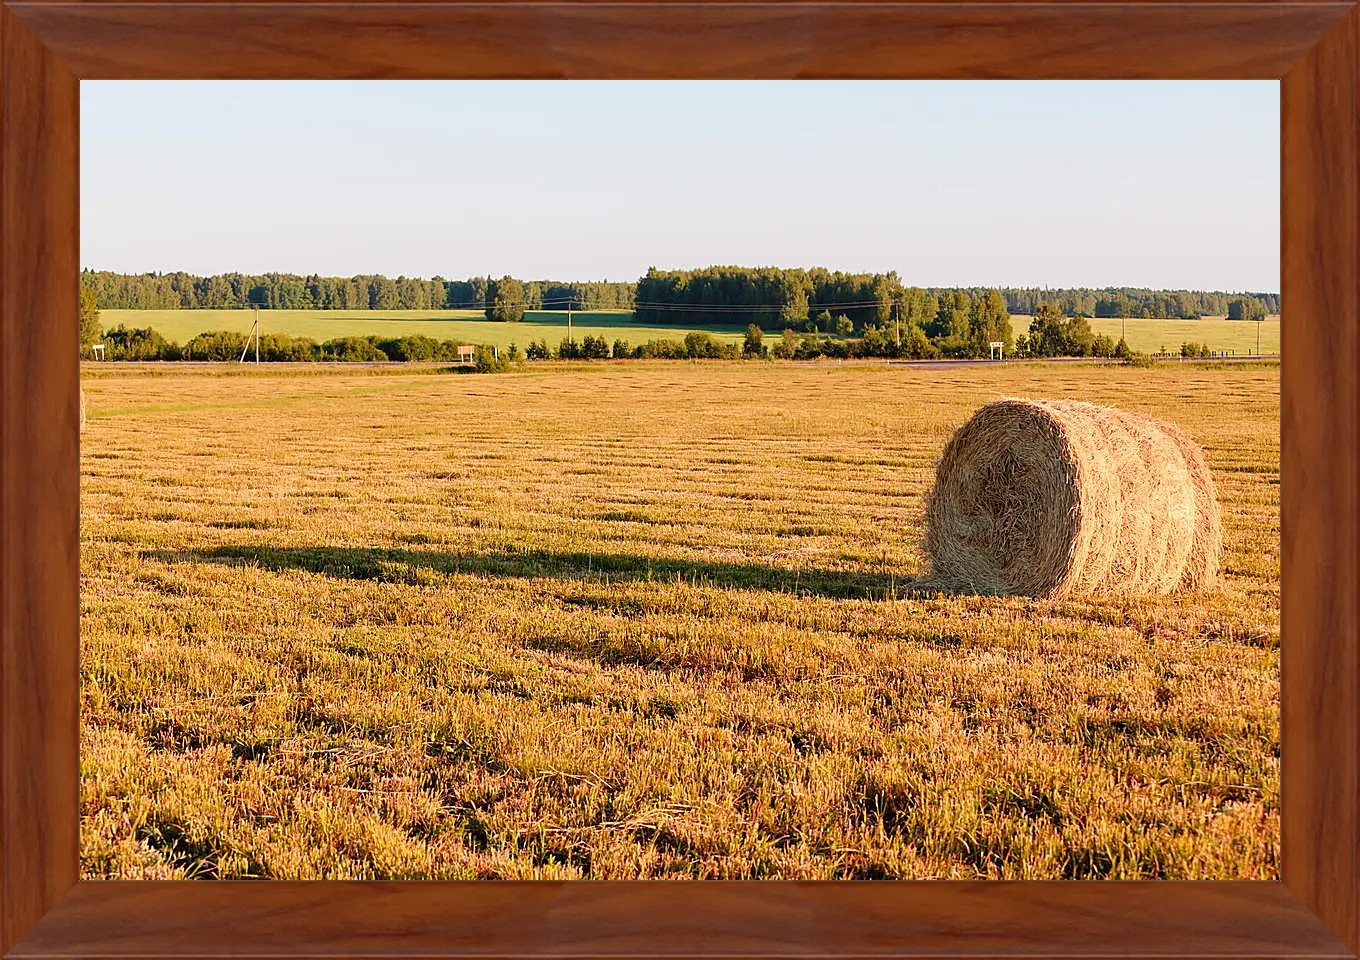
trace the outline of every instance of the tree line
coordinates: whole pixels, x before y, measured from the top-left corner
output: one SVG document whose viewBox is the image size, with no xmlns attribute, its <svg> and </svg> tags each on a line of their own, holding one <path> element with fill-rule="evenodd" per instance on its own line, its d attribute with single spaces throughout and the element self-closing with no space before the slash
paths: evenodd
<svg viewBox="0 0 1360 960">
<path fill-rule="evenodd" d="M 106 360 L 233 361 L 258 358 L 262 362 L 316 362 L 461 361 L 458 347 L 470 345 L 464 341 L 417 335 L 386 337 L 376 335 L 339 337 L 320 342 L 310 338 L 276 333 L 260 334 L 258 342 L 248 334 L 232 331 L 208 331 L 196 335 L 183 344 L 168 340 L 153 328 L 129 328 L 121 324 L 103 332 L 99 337 Z M 523 358 L 515 350 L 505 357 L 489 345 L 474 345 L 473 364 L 476 369 L 489 371 L 505 369 L 509 361 Z"/>
<path fill-rule="evenodd" d="M 1227 316 L 1231 319 L 1256 319 L 1280 313 L 1280 294 L 1259 292 L 1233 293 L 1218 291 L 1161 290 L 1141 288 L 1107 288 L 1098 290 L 1089 288 L 1052 289 L 1038 288 L 1000 288 L 1010 313 L 1033 316 L 1044 302 L 1052 304 L 1065 316 L 1083 316 L 1101 318 L 1197 319 L 1206 316 Z"/>
<path fill-rule="evenodd" d="M 842 347 L 831 345 L 852 338 L 859 341 L 854 355 L 923 358 L 938 356 L 971 357 L 988 355 L 991 343 L 1002 343 L 1008 352 L 1014 348 L 1014 335 L 1004 296 L 998 290 L 931 290 L 903 285 L 895 272 L 850 274 L 822 269 L 751 268 L 730 266 L 691 270 L 660 271 L 653 267 L 638 283 L 633 314 L 639 324 L 742 324 L 764 331 L 785 331 L 786 352 L 806 354 L 817 342 L 834 357 Z M 799 350 L 790 345 L 803 333 L 811 336 Z"/>
<path fill-rule="evenodd" d="M 458 280 L 360 275 L 346 278 L 285 273 L 193 275 L 185 272 L 128 274 L 82 270 L 81 289 L 91 291 L 99 307 L 109 309 L 339 309 L 347 310 L 460 309 L 497 310 L 497 319 L 516 319 L 526 310 L 577 308 L 607 310 L 634 310 L 638 320 L 652 325 L 737 324 L 752 322 L 768 330 L 799 326 L 825 310 L 850 317 L 857 329 L 894 319 L 924 321 L 932 312 L 927 303 L 961 291 L 974 299 L 985 296 L 990 288 L 907 287 L 895 273 L 842 273 L 820 268 L 798 269 L 715 266 L 696 270 L 650 270 L 636 282 L 588 282 L 479 277 Z M 1195 319 L 1207 315 L 1249 320 L 1280 313 L 1280 294 L 1131 288 L 1003 288 L 996 288 L 1011 315 L 1034 315 L 1042 303 L 1052 303 L 1065 316 Z"/>
<path fill-rule="evenodd" d="M 637 283 L 634 304 L 635 317 L 648 324 L 755 323 L 763 329 L 797 328 L 825 312 L 847 315 L 857 330 L 890 322 L 927 327 L 943 308 L 948 313 L 951 298 L 962 293 L 974 302 L 999 294 L 1009 315 L 1034 315 L 1042 304 L 1052 305 L 1064 316 L 1107 318 L 1194 318 L 1225 315 L 1233 319 L 1255 319 L 1280 312 L 1279 294 L 1125 288 L 957 288 L 905 286 L 895 272 L 850 274 L 818 268 L 798 269 L 717 266 L 694 270 L 650 270 Z"/>
<path fill-rule="evenodd" d="M 496 282 L 492 277 L 479 277 L 457 280 L 361 275 L 347 278 L 277 273 L 254 275 L 231 273 L 201 276 L 181 272 L 128 274 L 86 269 L 80 275 L 81 290 L 90 290 L 101 309 L 249 309 L 398 310 L 485 309 Z M 630 309 L 635 283 L 535 280 L 519 282 L 519 295 L 526 310 L 564 309 L 570 300 L 576 308 L 589 303 L 593 309 Z"/>
</svg>

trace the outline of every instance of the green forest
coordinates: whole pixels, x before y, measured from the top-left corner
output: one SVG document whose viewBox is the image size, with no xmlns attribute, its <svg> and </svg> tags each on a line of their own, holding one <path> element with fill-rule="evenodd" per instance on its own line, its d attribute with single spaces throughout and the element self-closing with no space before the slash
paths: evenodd
<svg viewBox="0 0 1360 960">
<path fill-rule="evenodd" d="M 639 319 L 655 324 L 756 323 L 766 330 L 805 323 L 824 309 L 850 317 L 857 327 L 932 313 L 929 302 L 961 291 L 976 301 L 995 289 L 1011 315 L 1033 315 L 1041 303 L 1053 303 L 1064 316 L 1195 319 L 1206 315 L 1248 319 L 1280 313 L 1279 294 L 1128 288 L 921 288 L 904 286 L 897 274 L 841 273 L 820 268 L 798 269 L 717 266 L 696 270 L 651 270 L 636 282 L 583 282 L 481 277 L 456 280 L 361 275 L 347 278 L 277 273 L 254 275 L 235 273 L 199 276 L 182 272 L 129 274 L 90 270 L 81 273 L 81 288 L 91 290 L 102 309 L 220 309 L 260 307 L 265 309 L 376 310 L 489 309 L 500 287 L 501 298 L 527 310 L 578 308 L 584 310 L 637 309 Z"/>
<path fill-rule="evenodd" d="M 489 277 L 454 280 L 362 275 L 347 278 L 275 273 L 252 275 L 237 273 L 199 276 L 181 272 L 129 274 L 84 269 L 80 279 L 82 289 L 92 290 L 100 309 L 222 309 L 259 307 L 263 309 L 388 310 L 484 309 L 497 281 Z M 635 283 L 565 282 L 538 280 L 521 282 L 524 307 L 529 310 L 565 309 L 569 301 L 578 308 L 588 303 L 592 309 L 631 309 Z"/>
<path fill-rule="evenodd" d="M 635 283 L 527 281 L 508 276 L 449 280 L 368 275 L 344 278 L 284 274 L 196 276 L 184 273 L 130 275 L 88 270 L 81 274 L 81 343 L 103 338 L 110 359 L 233 359 L 245 348 L 243 336 L 222 331 L 206 332 L 182 345 L 169 342 L 151 328 L 101 330 L 99 309 L 261 308 L 295 310 L 482 310 L 488 320 L 515 324 L 531 309 L 630 310 L 639 327 L 734 325 L 747 328 L 744 346 L 724 345 L 702 333 L 634 345 L 587 337 L 550 347 L 545 341 L 531 342 L 525 352 L 528 359 L 697 358 L 734 356 L 806 359 L 815 357 L 968 358 L 989 356 L 991 344 L 1003 344 L 1006 356 L 1131 356 L 1127 343 L 1092 333 L 1088 318 L 1196 318 L 1213 315 L 1253 321 L 1279 312 L 1279 294 L 1143 289 L 927 288 L 904 285 L 896 273 L 847 273 L 818 268 L 716 266 L 695 270 L 650 270 Z M 263 346 L 261 360 L 452 360 L 459 342 L 412 338 L 347 337 L 321 343 L 276 334 Z M 1016 338 L 1011 321 L 1013 315 L 1033 316 L 1028 333 Z M 778 333 L 778 339 L 767 344 L 765 333 Z"/>
</svg>

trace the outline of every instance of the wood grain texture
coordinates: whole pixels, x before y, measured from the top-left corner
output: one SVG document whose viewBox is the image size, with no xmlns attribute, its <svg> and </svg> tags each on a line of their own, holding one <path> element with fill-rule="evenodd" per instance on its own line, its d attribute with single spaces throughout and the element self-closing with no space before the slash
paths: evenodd
<svg viewBox="0 0 1360 960">
<path fill-rule="evenodd" d="M 1360 514 L 1356 490 L 1360 479 L 1360 350 L 1360 61 L 1360 13 L 1353 11 L 1282 81 L 1282 573 L 1282 875 L 1285 883 L 1353 949 L 1360 947 L 1358 865 L 1360 837 L 1360 612 L 1356 601 L 1360 570 Z"/>
<path fill-rule="evenodd" d="M 129 882 L 86 882 L 7 956 L 15 959 L 249 955 L 253 957 L 534 957 L 613 958 L 664 954 L 668 957 L 1183 957 L 1350 957 L 1350 953 L 1277 883 L 925 882 L 697 882 L 693 881 L 571 882 L 316 883 L 277 881 L 262 883 Z"/>
<path fill-rule="evenodd" d="M 495 6 L 500 7 L 553 5 L 586 6 L 636 6 L 640 0 L 194 0 L 201 6 L 224 6 L 277 5 L 282 2 L 298 6 L 358 3 L 368 6 L 408 6 L 425 4 L 435 6 Z M 1299 4 L 1315 5 L 1319 0 L 1106 0 L 1114 5 L 1139 7 L 1155 5 L 1184 6 L 1221 5 L 1279 7 Z M 946 5 L 942 0 L 811 0 L 819 6 L 838 15 L 853 14 L 855 8 L 869 5 L 939 7 Z M 647 5 L 707 6 L 714 7 L 787 5 L 804 0 L 739 0 L 645 0 Z M 1045 5 L 1089 5 L 1094 0 L 949 0 L 948 5 L 971 4 L 1008 6 L 1016 9 Z M 126 5 L 137 3 L 156 5 L 183 3 L 187 0 L 20 0 L 18 2 L 70 6 Z M 1350 0 L 1320 0 L 1340 7 L 1350 7 Z"/>
<path fill-rule="evenodd" d="M 82 78 L 525 78 L 712 77 L 739 78 L 1155 78 L 1280 78 L 1349 8 L 1346 4 L 1211 3 L 1174 6 L 1165 2 L 1086 3 L 873 3 L 849 5 L 831 0 L 806 3 L 454 3 L 50 3 L 11 2 L 8 6 Z"/>
<path fill-rule="evenodd" d="M 1360 111 L 1360 17 L 1352 4 L 1153 0 L 1105 4 L 1078 2 L 767 2 L 543 3 L 122 2 L 6 3 L 0 0 L 0 693 L 0 945 L 9 957 L 692 957 L 1353 957 L 1360 941 L 1360 583 Z M 77 783 L 76 76 L 95 77 L 1283 77 L 1284 98 L 1283 639 L 1283 883 L 418 883 L 75 883 Z"/>
<path fill-rule="evenodd" d="M 0 406 L 0 864 L 0 946 L 9 946 L 69 891 L 77 878 L 78 395 L 77 390 L 77 80 L 6 10 L 0 8 L 0 386 L 4 400 Z"/>
</svg>

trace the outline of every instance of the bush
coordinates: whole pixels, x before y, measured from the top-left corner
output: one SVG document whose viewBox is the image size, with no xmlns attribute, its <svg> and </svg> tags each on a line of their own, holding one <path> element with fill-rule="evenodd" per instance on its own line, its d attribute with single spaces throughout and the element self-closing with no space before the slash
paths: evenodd
<svg viewBox="0 0 1360 960">
<path fill-rule="evenodd" d="M 920 327 L 913 324 L 909 327 L 904 345 L 905 355 L 914 359 L 932 359 L 938 357 L 939 351 Z"/>
<path fill-rule="evenodd" d="M 318 360 L 320 348 L 317 343 L 309 338 L 293 337 L 286 334 L 268 334 L 260 336 L 259 347 L 260 361 L 271 362 L 304 362 Z M 253 348 L 249 355 L 253 356 Z"/>
<path fill-rule="evenodd" d="M 508 369 L 509 364 L 507 358 L 500 356 L 495 348 L 489 345 L 482 344 L 475 347 L 473 365 L 475 372 L 480 373 L 496 373 L 503 372 Z"/>
<path fill-rule="evenodd" d="M 540 341 L 531 341 L 526 349 L 526 356 L 528 360 L 543 360 L 550 359 L 552 355 L 551 351 L 544 339 Z"/>
<path fill-rule="evenodd" d="M 855 347 L 856 355 L 863 357 L 885 357 L 895 350 L 896 345 L 877 325 L 868 325 L 864 329 Z"/>
<path fill-rule="evenodd" d="M 440 340 L 418 335 L 397 338 L 380 338 L 376 336 L 336 338 L 321 344 L 310 338 L 275 333 L 260 335 L 258 346 L 259 359 L 263 362 L 366 361 L 456 361 L 461 340 Z M 183 347 L 168 341 L 153 329 L 129 329 L 120 325 L 105 333 L 106 357 L 111 360 L 150 360 L 239 361 L 244 350 L 246 361 L 254 360 L 257 345 L 249 335 L 230 331 L 205 331 L 190 339 Z M 517 352 L 512 348 L 510 360 L 518 359 Z"/>
<path fill-rule="evenodd" d="M 138 328 L 130 329 L 121 324 L 102 333 L 106 357 L 110 360 L 177 360 L 182 358 L 183 352 L 178 345 L 170 342 L 152 328 Z"/>
<path fill-rule="evenodd" d="M 613 344 L 612 349 L 612 356 L 617 359 L 630 358 L 634 354 L 628 341 L 620 339 L 616 339 Z"/>
<path fill-rule="evenodd" d="M 183 347 L 183 359 L 190 360 L 223 361 L 240 359 L 246 347 L 247 335 L 231 331 L 207 331 L 194 336 Z"/>
<path fill-rule="evenodd" d="M 749 324 L 746 330 L 742 350 L 743 356 L 752 357 L 764 357 L 768 355 L 768 350 L 763 343 L 763 331 L 755 324 Z"/>
<path fill-rule="evenodd" d="M 322 360 L 348 362 L 363 362 L 388 361 L 388 356 L 377 346 L 377 336 L 363 337 L 351 336 L 328 340 L 321 344 L 320 355 Z"/>
<path fill-rule="evenodd" d="M 646 342 L 638 347 L 635 351 L 635 357 L 646 359 L 685 359 L 689 356 L 685 343 L 671 339 L 654 339 Z"/>
<path fill-rule="evenodd" d="M 421 335 L 412 335 L 403 337 L 378 341 L 377 346 L 389 359 L 396 361 L 427 361 L 439 359 L 445 359 L 441 343 L 433 338 Z"/>
<path fill-rule="evenodd" d="M 781 359 L 792 359 L 796 354 L 799 343 L 798 335 L 791 329 L 786 328 L 783 332 L 780 342 L 775 345 L 771 351 L 774 357 Z"/>
<path fill-rule="evenodd" d="M 794 359 L 812 359 L 824 355 L 824 343 L 817 334 L 805 334 L 799 340 L 794 352 Z"/>
<path fill-rule="evenodd" d="M 1097 337 L 1091 332 L 1088 319 L 1080 315 L 1065 319 L 1054 305 L 1045 303 L 1040 305 L 1030 326 L 1028 350 L 1032 355 L 1044 357 L 1063 356 L 1092 356 Z"/>
<path fill-rule="evenodd" d="M 687 356 L 692 359 L 717 358 L 723 357 L 722 344 L 708 333 L 695 331 L 686 335 L 684 345 Z"/>
<path fill-rule="evenodd" d="M 585 359 L 608 359 L 610 355 L 610 349 L 608 344 L 602 336 L 596 336 L 586 335 L 581 342 L 581 356 Z"/>
</svg>

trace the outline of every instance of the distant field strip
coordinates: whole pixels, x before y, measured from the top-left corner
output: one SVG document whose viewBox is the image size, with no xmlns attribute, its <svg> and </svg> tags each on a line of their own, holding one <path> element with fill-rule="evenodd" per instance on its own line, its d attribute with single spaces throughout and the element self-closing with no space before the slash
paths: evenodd
<svg viewBox="0 0 1360 960">
<path fill-rule="evenodd" d="M 81 859 L 85 878 L 1278 878 L 1279 861 L 1279 367 L 1027 365 L 934 369 L 884 365 L 626 362 L 495 376 L 432 375 L 428 369 L 330 367 L 252 375 L 221 367 L 83 365 L 91 421 L 81 439 Z M 1002 396 L 1065 397 L 1113 403 L 1173 420 L 1204 446 L 1222 495 L 1226 543 L 1224 595 L 1048 600 L 910 596 L 904 586 L 921 571 L 922 502 L 944 441 L 982 403 Z"/>
<path fill-rule="evenodd" d="M 505 323 L 486 321 L 481 311 L 374 311 L 264 310 L 260 312 L 262 332 L 307 337 L 320 341 L 339 337 L 378 335 L 384 337 L 419 335 L 506 347 L 513 342 L 523 350 L 530 341 L 545 339 L 553 349 L 567 336 L 567 313 L 556 311 L 530 311 L 520 323 Z M 253 310 L 103 310 L 100 319 L 105 329 L 120 324 L 130 327 L 152 327 L 168 339 L 182 344 L 198 333 L 217 329 L 248 333 L 254 321 Z M 572 331 L 577 340 L 589 335 L 604 337 L 611 344 L 620 337 L 635 345 L 650 339 L 683 339 L 686 333 L 696 330 L 707 331 L 723 341 L 740 342 L 745 328 L 725 326 L 645 327 L 633 326 L 629 312 L 573 312 Z"/>
<path fill-rule="evenodd" d="M 566 313 L 558 311 L 531 311 L 523 322 L 510 324 L 487 322 L 480 311 L 359 311 L 273 310 L 260 312 L 263 332 L 284 333 L 322 341 L 336 337 L 375 334 L 386 337 L 421 334 L 440 339 L 455 339 L 506 347 L 513 341 L 523 349 L 530 340 L 546 339 L 553 348 L 566 336 Z M 1182 342 L 1206 343 L 1215 350 L 1255 353 L 1257 331 L 1255 322 L 1209 318 L 1198 320 L 1122 320 L 1130 346 L 1139 352 L 1178 351 Z M 182 344 L 197 333 L 212 330 L 250 331 L 254 312 L 247 310 L 105 310 L 100 312 L 103 326 L 153 327 L 168 339 Z M 650 339 L 680 339 L 693 330 L 705 331 L 727 342 L 740 342 L 745 328 L 732 326 L 634 326 L 628 312 L 578 312 L 573 315 L 573 333 L 578 339 L 588 335 L 602 336 L 611 344 L 620 337 L 635 345 Z M 1281 327 L 1277 317 L 1260 324 L 1261 353 L 1278 354 Z M 1120 319 L 1096 319 L 1091 321 L 1092 330 L 1118 339 L 1122 333 Z M 1011 318 L 1016 335 L 1027 332 L 1030 318 L 1018 316 Z"/>
<path fill-rule="evenodd" d="M 1234 351 L 1241 355 L 1257 353 L 1257 323 L 1253 321 L 1230 321 L 1224 318 L 1205 318 L 1198 320 L 1133 319 L 1125 320 L 1104 318 L 1089 320 L 1093 333 L 1106 335 L 1117 342 L 1123 333 L 1132 350 L 1142 353 L 1178 352 L 1182 343 L 1190 342 L 1207 344 L 1213 351 Z M 1278 317 L 1260 322 L 1260 354 L 1278 355 L 1280 348 L 1280 321 Z M 1030 317 L 1012 317 L 1013 329 L 1017 335 L 1028 332 Z"/>
</svg>

